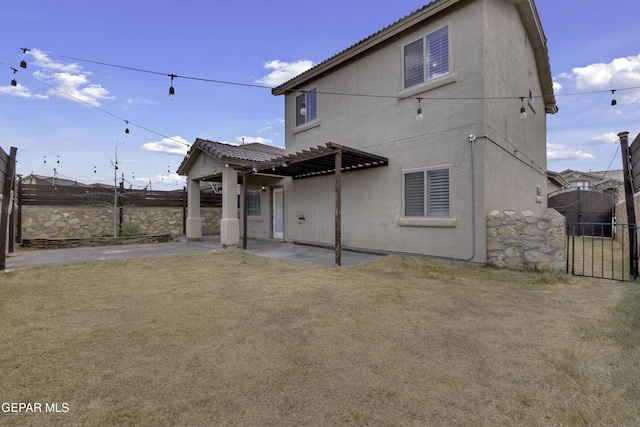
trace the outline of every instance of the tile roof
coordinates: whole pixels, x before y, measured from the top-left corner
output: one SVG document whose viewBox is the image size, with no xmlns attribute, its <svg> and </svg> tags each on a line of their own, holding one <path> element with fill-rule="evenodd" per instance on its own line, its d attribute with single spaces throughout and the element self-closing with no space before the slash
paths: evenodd
<svg viewBox="0 0 640 427">
<path fill-rule="evenodd" d="M 241 145 L 234 145 L 197 138 L 191 147 L 189 151 L 178 168 L 178 173 L 183 172 L 194 150 L 198 149 L 220 160 L 236 161 L 243 162 L 256 162 L 267 161 L 285 154 L 285 150 L 280 148 L 258 143 L 253 143 Z"/>
<path fill-rule="evenodd" d="M 245 145 L 234 145 L 200 139 L 198 137 L 191 148 L 197 148 L 207 153 L 220 160 L 225 159 L 251 161 L 258 161 L 269 160 L 280 155 L 284 155 L 284 149 L 279 149 L 272 147 L 279 151 L 277 154 L 264 147 L 270 147 L 263 144 L 252 143 L 250 148 Z M 261 145 L 260 150 L 256 145 Z"/>
</svg>

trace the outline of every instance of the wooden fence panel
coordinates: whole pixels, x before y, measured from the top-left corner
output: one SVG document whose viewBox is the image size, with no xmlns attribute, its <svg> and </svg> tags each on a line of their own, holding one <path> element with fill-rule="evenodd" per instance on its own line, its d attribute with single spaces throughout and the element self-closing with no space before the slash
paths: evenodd
<svg viewBox="0 0 640 427">
<path fill-rule="evenodd" d="M 88 186 L 46 185 L 22 184 L 20 195 L 20 204 L 25 206 L 29 205 L 34 206 L 114 206 L 114 189 Z M 161 191 L 118 189 L 118 207 L 130 206 L 141 207 L 187 207 L 187 194 L 184 190 Z M 219 207 L 222 203 L 222 195 L 209 192 L 201 192 L 201 207 Z"/>
</svg>

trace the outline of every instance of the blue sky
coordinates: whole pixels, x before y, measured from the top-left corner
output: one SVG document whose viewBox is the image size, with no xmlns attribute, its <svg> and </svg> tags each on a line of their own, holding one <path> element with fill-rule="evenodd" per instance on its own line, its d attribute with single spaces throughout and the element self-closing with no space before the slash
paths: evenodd
<svg viewBox="0 0 640 427">
<path fill-rule="evenodd" d="M 178 78 L 174 80 L 175 98 L 169 98 L 170 74 L 250 85 L 273 86 L 326 59 L 427 3 L 423 0 L 380 2 L 357 0 L 308 3 L 296 1 L 260 2 L 252 1 L 218 2 L 197 0 L 169 1 L 22 0 L 0 4 L 0 145 L 7 151 L 10 146 L 18 146 L 18 174 L 54 175 L 84 182 L 113 183 L 116 146 L 118 151 L 118 181 L 124 173 L 125 185 L 137 188 L 181 189 L 184 181 L 174 173 L 188 147 L 197 137 L 231 143 L 258 142 L 284 147 L 283 98 L 271 96 L 270 89 Z M 536 2 L 549 45 L 559 113 L 548 117 L 548 169 L 558 171 L 566 169 L 600 170 L 621 168 L 616 133 L 629 130 L 632 138 L 640 132 L 640 89 L 621 90 L 640 86 L 640 34 L 634 28 L 640 9 L 638 0 L 597 1 L 593 0 L 540 0 Z M 86 60 L 149 71 L 143 72 L 106 66 Z M 617 106 L 611 107 L 612 89 L 616 89 Z M 24 58 L 29 68 L 18 67 Z M 32 49 L 24 54 L 20 48 Z"/>
</svg>

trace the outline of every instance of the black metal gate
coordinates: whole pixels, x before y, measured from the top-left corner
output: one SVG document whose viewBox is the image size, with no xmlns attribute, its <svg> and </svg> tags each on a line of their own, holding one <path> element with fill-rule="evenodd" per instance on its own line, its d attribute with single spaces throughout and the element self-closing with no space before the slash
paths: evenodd
<svg viewBox="0 0 640 427">
<path fill-rule="evenodd" d="M 634 224 L 590 223 L 571 223 L 567 221 L 566 272 L 574 275 L 624 281 L 637 280 L 637 249 L 631 250 L 631 242 L 638 241 L 632 237 L 638 232 Z"/>
<path fill-rule="evenodd" d="M 581 224 L 585 227 L 573 227 L 567 230 L 569 233 L 585 233 L 577 235 L 613 237 L 612 232 L 615 231 L 611 226 L 614 216 L 615 202 L 613 193 L 599 190 L 583 190 L 579 188 L 574 188 L 569 190 L 563 190 L 551 194 L 548 199 L 548 207 L 553 208 L 566 217 L 567 224 Z"/>
</svg>

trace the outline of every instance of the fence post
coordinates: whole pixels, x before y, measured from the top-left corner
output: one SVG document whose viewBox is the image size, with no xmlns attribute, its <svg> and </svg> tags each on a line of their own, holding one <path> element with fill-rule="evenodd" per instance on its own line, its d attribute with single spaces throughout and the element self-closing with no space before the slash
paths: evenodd
<svg viewBox="0 0 640 427">
<path fill-rule="evenodd" d="M 638 276 L 638 262 L 637 239 L 636 222 L 634 198 L 633 187 L 633 180 L 628 142 L 628 138 L 629 132 L 622 132 L 618 134 L 620 141 L 623 166 L 623 174 L 625 193 L 626 206 L 629 226 L 630 266 L 630 275 L 635 280 Z"/>
<path fill-rule="evenodd" d="M 182 204 L 183 211 L 182 220 L 182 229 L 183 233 L 182 234 L 186 236 L 186 228 L 187 208 L 187 187 L 183 185 Z"/>
<path fill-rule="evenodd" d="M 10 203 L 13 203 L 12 198 L 13 184 L 15 176 L 15 172 L 17 149 L 16 147 L 11 147 L 8 159 L 8 163 L 4 181 L 3 196 L 0 212 L 0 271 L 5 270 L 6 266 L 6 259 L 9 213 Z"/>
</svg>

